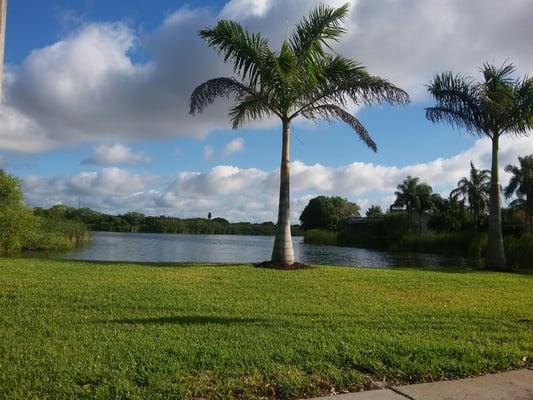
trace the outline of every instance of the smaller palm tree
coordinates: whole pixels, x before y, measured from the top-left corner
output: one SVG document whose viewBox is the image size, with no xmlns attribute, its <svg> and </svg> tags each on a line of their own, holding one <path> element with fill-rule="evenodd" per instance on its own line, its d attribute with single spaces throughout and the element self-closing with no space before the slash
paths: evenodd
<svg viewBox="0 0 533 400">
<path fill-rule="evenodd" d="M 456 199 L 461 198 L 467 201 L 470 211 L 474 219 L 474 228 L 477 232 L 480 229 L 481 217 L 485 212 L 488 205 L 490 189 L 490 183 L 491 179 L 489 170 L 480 170 L 476 168 L 472 162 L 470 164 L 470 178 L 464 177 L 457 183 L 457 188 L 450 193 L 450 197 Z"/>
<path fill-rule="evenodd" d="M 500 138 L 505 135 L 520 136 L 528 136 L 533 126 L 533 78 L 526 76 L 520 79 L 514 77 L 516 70 L 513 64 L 505 63 L 500 67 L 485 63 L 481 69 L 483 80 L 478 82 L 466 76 L 449 72 L 437 75 L 428 85 L 428 89 L 436 102 L 435 106 L 426 109 L 426 117 L 434 123 L 445 122 L 456 128 L 462 128 L 472 134 L 490 138 L 492 145 L 491 184 L 490 191 L 486 267 L 496 269 L 506 269 L 506 263 L 501 224 L 501 197 L 499 179 L 498 157 Z"/>
<path fill-rule="evenodd" d="M 395 193 L 396 199 L 393 205 L 395 207 L 405 207 L 408 212 L 417 212 L 419 221 L 418 226 L 418 234 L 421 235 L 422 231 L 422 217 L 424 212 L 431 210 L 433 206 L 432 189 L 428 184 L 421 182 L 419 178 L 408 176 L 402 183 L 397 186 L 397 190 Z"/>
<path fill-rule="evenodd" d="M 524 157 L 518 157 L 520 166 L 515 166 L 510 164 L 505 167 L 505 172 L 511 173 L 512 175 L 508 185 L 504 190 L 504 194 L 507 199 L 509 199 L 516 194 L 517 198 L 511 204 L 511 206 L 521 206 L 525 209 L 526 219 L 530 233 L 533 228 L 533 155 L 529 155 Z"/>
<path fill-rule="evenodd" d="M 438 232 L 457 232 L 464 231 L 465 227 L 469 224 L 471 216 L 464 204 L 464 200 L 459 200 L 457 197 L 443 198 L 438 194 L 434 194 L 432 197 L 433 206 L 432 215 L 428 222 L 428 227 Z"/>
</svg>

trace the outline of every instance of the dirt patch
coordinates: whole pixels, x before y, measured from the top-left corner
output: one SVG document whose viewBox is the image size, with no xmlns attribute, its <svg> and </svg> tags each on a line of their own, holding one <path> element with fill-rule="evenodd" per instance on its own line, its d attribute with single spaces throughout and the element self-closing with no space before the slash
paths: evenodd
<svg viewBox="0 0 533 400">
<path fill-rule="evenodd" d="M 265 261 L 263 262 L 254 264 L 255 267 L 260 268 L 278 269 L 283 270 L 293 270 L 306 269 L 310 268 L 310 265 L 305 264 L 296 262 L 292 264 L 280 263 L 274 263 L 269 261 Z"/>
</svg>

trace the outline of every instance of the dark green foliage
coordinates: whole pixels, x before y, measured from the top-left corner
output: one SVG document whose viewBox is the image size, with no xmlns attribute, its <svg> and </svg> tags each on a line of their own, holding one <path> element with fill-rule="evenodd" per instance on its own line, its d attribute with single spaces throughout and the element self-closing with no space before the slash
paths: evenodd
<svg viewBox="0 0 533 400">
<path fill-rule="evenodd" d="M 529 155 L 524 157 L 518 157 L 519 162 L 519 166 L 515 166 L 510 164 L 505 167 L 505 172 L 513 174 L 508 185 L 504 191 L 505 196 L 508 200 L 514 195 L 516 195 L 516 199 L 511 202 L 511 207 L 523 209 L 525 212 L 525 220 L 529 228 L 529 232 L 533 232 L 533 155 Z"/>
<path fill-rule="evenodd" d="M 349 246 L 381 249 L 398 250 L 403 237 L 414 231 L 415 227 L 410 216 L 406 214 L 397 213 L 389 213 L 384 216 L 383 220 L 372 223 L 367 223 L 357 224 L 353 226 L 347 225 L 338 233 L 338 244 L 342 246 Z"/>
<path fill-rule="evenodd" d="M 0 170 L 0 255 L 14 255 L 26 250 L 65 250 L 87 241 L 89 236 L 86 226 L 82 223 L 70 221 L 64 217 L 69 207 L 57 206 L 45 217 L 42 209 L 37 209 L 33 212 L 23 204 L 23 196 L 18 179 Z"/>
<path fill-rule="evenodd" d="M 403 207 L 410 212 L 416 212 L 418 216 L 418 234 L 421 235 L 422 231 L 422 219 L 423 213 L 432 209 L 433 205 L 432 188 L 428 184 L 421 182 L 419 178 L 408 176 L 402 183 L 397 186 L 397 190 L 395 193 L 396 199 L 393 205 L 395 208 Z"/>
<path fill-rule="evenodd" d="M 332 231 L 321 229 L 309 229 L 304 231 L 304 242 L 309 244 L 332 245 L 338 245 L 338 233 Z"/>
<path fill-rule="evenodd" d="M 360 208 L 357 204 L 350 202 L 343 198 L 339 197 L 318 196 L 310 200 L 302 212 L 300 218 L 301 226 L 303 230 L 314 229 L 336 230 L 339 223 L 349 218 L 358 217 Z"/>
<path fill-rule="evenodd" d="M 459 232 L 469 230 L 473 224 L 472 216 L 464 205 L 464 201 L 458 201 L 455 197 L 451 197 L 448 199 L 441 198 L 440 196 L 433 196 L 433 211 L 428 222 L 428 228 L 438 233 L 453 232 Z"/>
<path fill-rule="evenodd" d="M 368 218 L 381 218 L 385 215 L 384 214 L 381 207 L 378 205 L 373 205 L 366 211 L 365 216 Z"/>
<path fill-rule="evenodd" d="M 175 217 L 162 216 L 146 216 L 142 213 L 132 212 L 116 216 L 97 212 L 87 208 L 78 209 L 61 205 L 46 209 L 36 209 L 35 214 L 48 218 L 61 218 L 84 223 L 93 231 L 126 232 L 159 233 L 211 234 L 274 235 L 275 231 L 275 226 L 272 222 L 256 223 L 241 222 L 237 223 L 231 223 L 225 219 L 219 217 L 210 219 L 204 218 L 195 218 L 183 219 Z M 298 225 L 293 225 L 292 230 L 294 235 L 300 234 Z"/>
<path fill-rule="evenodd" d="M 510 267 L 515 270 L 522 269 L 533 269 L 533 234 L 528 233 L 519 237 L 513 236 L 509 236 L 505 237 L 504 242 L 507 256 L 507 260 Z"/>
<path fill-rule="evenodd" d="M 4 171 L 0 169 L 0 255 L 11 255 L 19 253 L 24 246 L 25 238 L 32 234 L 36 229 L 36 223 L 30 210 L 25 207 L 23 203 L 23 195 L 20 186 L 20 181 L 16 178 L 8 174 Z"/>
<path fill-rule="evenodd" d="M 472 232 L 457 232 L 455 233 L 433 234 L 426 234 L 421 236 L 415 235 L 406 235 L 400 241 L 398 249 L 402 251 L 411 252 L 433 253 L 440 254 L 464 256 L 476 258 L 480 258 L 485 255 L 486 245 L 486 235 Z"/>
<path fill-rule="evenodd" d="M 490 170 L 477 170 L 471 161 L 470 178 L 464 177 L 458 182 L 457 187 L 450 194 L 450 198 L 457 199 L 461 198 L 465 201 L 467 201 L 474 220 L 474 228 L 479 231 L 488 207 L 490 187 Z"/>
</svg>

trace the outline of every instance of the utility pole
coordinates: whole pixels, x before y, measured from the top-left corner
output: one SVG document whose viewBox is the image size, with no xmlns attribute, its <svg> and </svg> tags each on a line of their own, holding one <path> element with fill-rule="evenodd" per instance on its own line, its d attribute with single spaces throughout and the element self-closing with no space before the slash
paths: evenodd
<svg viewBox="0 0 533 400">
<path fill-rule="evenodd" d="M 0 0 L 0 103 L 1 105 L 2 97 L 3 71 L 4 59 L 4 54 L 5 34 L 6 22 L 7 4 L 7 0 Z"/>
</svg>

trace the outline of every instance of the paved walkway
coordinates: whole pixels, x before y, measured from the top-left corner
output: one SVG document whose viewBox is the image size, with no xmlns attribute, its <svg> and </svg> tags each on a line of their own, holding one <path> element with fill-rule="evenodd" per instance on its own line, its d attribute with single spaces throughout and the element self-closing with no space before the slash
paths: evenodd
<svg viewBox="0 0 533 400">
<path fill-rule="evenodd" d="M 533 369 L 522 369 L 513 371 L 459 380 L 391 387 L 387 389 L 369 391 L 317 398 L 313 400 L 533 400 Z"/>
</svg>

